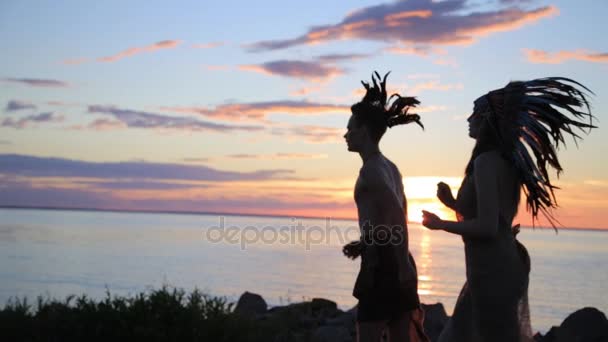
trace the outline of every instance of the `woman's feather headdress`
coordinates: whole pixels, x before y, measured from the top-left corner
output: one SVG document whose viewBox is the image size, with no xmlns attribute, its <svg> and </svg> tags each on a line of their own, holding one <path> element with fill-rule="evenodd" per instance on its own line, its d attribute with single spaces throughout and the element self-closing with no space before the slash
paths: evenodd
<svg viewBox="0 0 608 342">
<path fill-rule="evenodd" d="M 556 221 L 550 210 L 557 207 L 554 191 L 557 187 L 552 184 L 547 169 L 547 165 L 555 169 L 558 176 L 563 170 L 557 155 L 557 150 L 562 143 L 565 147 L 565 135 L 570 135 L 578 147 L 578 140 L 582 138 L 576 131 L 595 128 L 589 102 L 584 91 L 593 94 L 587 87 L 571 79 L 560 77 L 550 77 L 521 82 L 511 82 L 504 87 L 490 92 L 483 97 L 489 107 L 489 123 L 493 126 L 503 150 L 515 165 L 520 176 L 527 203 L 527 209 L 532 212 L 533 220 L 537 219 L 539 211 L 545 215 L 554 228 Z"/>
</svg>

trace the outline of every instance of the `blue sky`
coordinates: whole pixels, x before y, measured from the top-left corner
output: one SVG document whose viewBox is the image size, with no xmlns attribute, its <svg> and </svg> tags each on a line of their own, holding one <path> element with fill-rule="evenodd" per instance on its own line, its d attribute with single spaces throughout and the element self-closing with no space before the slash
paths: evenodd
<svg viewBox="0 0 608 342">
<path fill-rule="evenodd" d="M 412 126 L 392 128 L 382 141 L 382 148 L 409 179 L 410 197 L 433 208 L 438 204 L 419 188 L 432 186 L 434 179 L 452 178 L 456 186 L 474 142 L 466 137 L 466 119 L 475 98 L 512 80 L 523 80 L 548 76 L 565 76 L 578 80 L 596 92 L 591 103 L 601 126 L 576 148 L 572 142 L 560 155 L 566 170 L 559 183 L 562 221 L 571 226 L 603 227 L 608 201 L 608 164 L 605 159 L 608 141 L 601 128 L 607 104 L 608 47 L 605 42 L 607 3 L 600 1 L 538 1 L 534 0 L 466 1 L 411 0 L 398 2 L 359 1 L 286 3 L 274 1 L 246 2 L 242 1 L 204 2 L 106 1 L 102 2 L 62 1 L 5 1 L 0 4 L 0 36 L 5 51 L 0 57 L 0 123 L 0 154 L 7 156 L 13 154 L 37 157 L 40 168 L 49 172 L 27 176 L 23 170 L 3 171 L 0 205 L 15 204 L 15 193 L 21 193 L 19 204 L 44 205 L 36 199 L 36 191 L 45 191 L 51 203 L 70 203 L 69 196 L 78 196 L 80 203 L 96 207 L 123 206 L 127 209 L 173 209 L 284 214 L 354 216 L 351 188 L 361 162 L 356 155 L 347 153 L 341 137 L 349 115 L 348 108 L 361 97 L 359 80 L 368 80 L 372 71 L 390 72 L 389 89 L 421 99 L 420 113 L 427 130 Z M 248 174 L 263 171 L 269 178 L 232 181 L 205 178 L 190 191 L 173 192 L 151 183 L 160 179 L 153 175 L 113 174 L 113 179 L 124 183 L 124 189 L 88 175 L 54 177 L 49 157 L 85 162 L 93 169 L 101 163 L 140 162 L 171 164 L 177 170 L 185 166 Z M 183 182 L 179 177 L 161 182 Z"/>
</svg>

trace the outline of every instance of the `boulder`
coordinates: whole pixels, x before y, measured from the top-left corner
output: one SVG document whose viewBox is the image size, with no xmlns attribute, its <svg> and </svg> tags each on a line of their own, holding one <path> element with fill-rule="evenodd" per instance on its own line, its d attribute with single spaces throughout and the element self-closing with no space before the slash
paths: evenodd
<svg viewBox="0 0 608 342">
<path fill-rule="evenodd" d="M 587 307 L 574 312 L 570 315 L 562 322 L 561 326 L 557 329 L 555 341 L 558 342 L 587 342 L 608 341 L 608 320 L 604 313 L 595 308 Z"/>
<path fill-rule="evenodd" d="M 246 292 L 240 296 L 235 309 L 235 313 L 251 315 L 249 314 L 259 315 L 265 313 L 267 309 L 267 304 L 263 298 L 258 294 Z"/>
<path fill-rule="evenodd" d="M 320 298 L 313 298 L 310 304 L 311 312 L 314 316 L 322 319 L 336 316 L 337 314 L 341 312 L 337 307 L 337 304 L 334 302 L 326 299 Z"/>
<path fill-rule="evenodd" d="M 340 326 L 332 326 L 326 325 L 318 328 L 313 332 L 311 341 L 316 342 L 350 342 L 353 340 L 351 335 L 347 328 Z"/>
</svg>

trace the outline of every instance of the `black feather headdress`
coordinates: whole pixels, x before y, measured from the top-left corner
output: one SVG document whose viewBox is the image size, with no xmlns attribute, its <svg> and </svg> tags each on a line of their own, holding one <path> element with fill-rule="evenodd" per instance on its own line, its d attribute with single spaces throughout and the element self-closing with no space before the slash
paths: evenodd
<svg viewBox="0 0 608 342">
<path fill-rule="evenodd" d="M 492 91 L 481 98 L 488 106 L 489 122 L 495 131 L 499 142 L 503 147 L 503 154 L 512 161 L 518 171 L 526 199 L 527 208 L 532 214 L 534 222 L 538 217 L 538 213 L 542 212 L 554 228 L 556 221 L 550 210 L 557 207 L 554 189 L 559 189 L 551 183 L 547 167 L 549 166 L 556 170 L 558 177 L 563 170 L 556 151 L 562 143 L 565 147 L 565 135 L 571 135 L 576 145 L 580 137 L 577 130 L 585 131 L 595 127 L 589 103 L 585 92 L 594 93 L 583 85 L 571 79 L 560 77 L 550 77 L 521 82 L 511 82 L 503 88 Z"/>
<path fill-rule="evenodd" d="M 387 98 L 386 81 L 390 71 L 382 79 L 377 71 L 372 74 L 372 85 L 366 82 L 361 81 L 366 90 L 366 94 L 360 102 L 375 107 L 380 114 L 384 116 L 383 118 L 389 128 L 397 125 L 408 124 L 412 122 L 416 123 L 424 129 L 423 125 L 418 114 L 408 113 L 409 108 L 416 107 L 420 102 L 414 97 L 404 97 L 396 93 Z M 395 100 L 391 102 L 394 97 Z"/>
</svg>

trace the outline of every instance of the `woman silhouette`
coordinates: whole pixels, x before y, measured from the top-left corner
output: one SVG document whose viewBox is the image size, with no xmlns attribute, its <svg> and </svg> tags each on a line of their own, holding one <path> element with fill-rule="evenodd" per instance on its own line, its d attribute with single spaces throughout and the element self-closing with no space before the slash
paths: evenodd
<svg viewBox="0 0 608 342">
<path fill-rule="evenodd" d="M 520 188 L 525 192 L 527 206 L 535 222 L 541 211 L 555 228 L 555 221 L 550 210 L 555 207 L 555 198 L 547 170 L 547 163 L 559 173 L 562 169 L 555 150 L 564 140 L 564 133 L 572 135 L 574 139 L 580 138 L 572 129 L 593 128 L 591 112 L 585 95 L 578 87 L 589 90 L 577 82 L 564 78 L 546 78 L 522 82 L 512 82 L 503 88 L 489 92 L 475 101 L 473 113 L 468 119 L 470 137 L 477 140 L 465 172 L 465 177 L 455 200 L 447 184 L 438 183 L 437 196 L 447 206 L 456 210 L 458 222 L 442 220 L 434 214 L 423 211 L 423 225 L 428 228 L 442 230 L 462 236 L 465 248 L 466 275 L 467 279 L 456 304 L 453 315 L 439 338 L 441 342 L 455 341 L 514 342 L 532 340 L 527 307 L 527 291 L 530 262 L 526 250 L 515 238 L 518 229 L 511 229 L 520 199 Z M 588 119 L 590 123 L 584 123 L 579 119 Z"/>
</svg>

